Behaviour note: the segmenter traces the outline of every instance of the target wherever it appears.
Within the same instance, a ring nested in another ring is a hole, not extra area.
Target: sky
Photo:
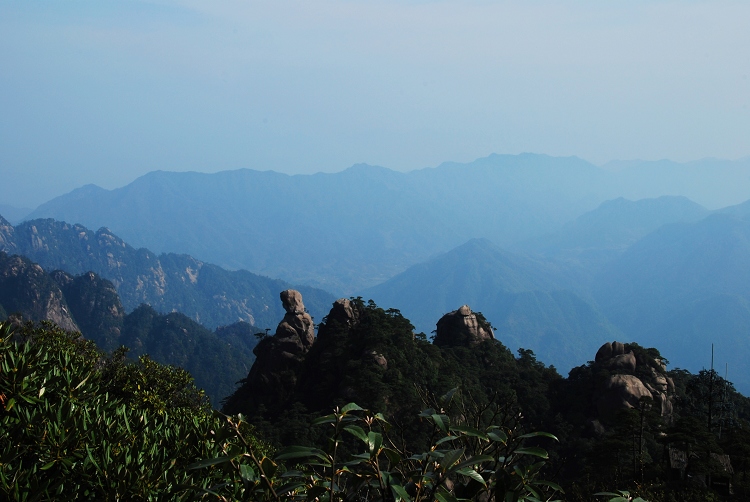
[[[691,161],[707,157],[734,159],[750,156],[750,1],[531,0],[509,1],[270,0],[48,1],[0,0],[0,178],[3,182],[0,204],[31,208],[89,182],[112,190],[152,170],[213,172],[241,167],[295,174],[339,171],[360,162],[406,171],[452,161],[467,162],[493,153],[510,154],[529,152],[580,157],[600,165],[618,159]]]

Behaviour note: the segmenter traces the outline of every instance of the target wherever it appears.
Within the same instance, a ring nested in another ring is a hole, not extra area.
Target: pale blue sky
[[[0,173],[4,184],[0,203],[31,207],[88,182],[115,189],[154,169],[214,171],[244,167],[294,173],[339,171],[359,161],[407,171],[448,161],[469,161],[489,154],[530,152],[578,156],[599,164],[615,159],[670,159],[684,161],[711,156],[732,159],[750,156],[750,1],[576,1],[418,2],[370,0],[238,1],[0,1]]]

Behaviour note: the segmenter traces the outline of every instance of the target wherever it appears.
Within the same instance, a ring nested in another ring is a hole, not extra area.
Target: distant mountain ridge
[[[564,266],[536,260],[502,250],[487,240],[475,239],[449,252],[413,267],[384,283],[361,292],[364,297],[373,299],[380,305],[396,307],[415,324],[417,330],[429,333],[434,329],[434,322],[457,305],[470,304],[475,311],[481,311],[496,329],[495,336],[513,350],[520,348],[532,349],[540,358],[562,369],[568,369],[592,352],[605,340],[617,338],[620,334],[591,301],[586,299],[578,288],[575,273]]]
[[[236,170],[212,174],[152,172],[119,189],[109,190],[88,186],[41,205],[28,218],[50,217],[95,228],[108,227],[136,247],[146,247],[156,252],[179,252],[232,269],[241,268],[299,283],[317,285],[344,295],[380,283],[414,264],[459,245],[472,238],[488,238],[502,247],[553,231],[606,200],[621,197],[636,199],[665,195],[684,196],[711,208],[742,202],[750,191],[750,160],[732,161],[707,160],[694,163],[633,163],[616,172],[606,171],[576,157],[559,158],[524,153],[519,155],[492,155],[467,164],[445,163],[437,167],[402,173],[379,167],[357,165],[339,173],[289,176],[269,171]]]
[[[748,344],[750,329],[750,202],[712,211],[679,196],[633,201],[622,199],[610,200],[566,225],[563,231],[529,241],[510,252],[484,240],[474,240],[413,267],[384,283],[360,292],[366,298],[372,297],[380,305],[398,308],[423,332],[432,332],[434,319],[459,304],[470,304],[496,327],[496,336],[510,348],[525,347],[564,370],[581,357],[578,352],[603,340],[629,338],[642,345],[667,347],[674,365],[696,371],[710,364],[710,344],[715,343],[717,368],[727,364],[739,389],[750,389]]]
[[[212,329],[239,321],[245,321],[262,329],[273,326],[284,313],[277,301],[278,292],[290,288],[290,284],[283,281],[260,276],[244,271],[228,271],[185,255],[165,254],[158,256],[145,249],[134,249],[106,228],[94,232],[80,225],[72,225],[50,219],[28,221],[14,227],[0,217],[0,251],[21,254],[40,264],[48,271],[59,269],[75,275],[92,271],[111,281],[115,286],[125,309],[130,312],[144,302],[162,313],[177,311]],[[314,317],[321,318],[328,307],[335,299],[331,294],[314,288],[298,286],[308,299],[309,308]]]
[[[512,249],[540,255],[548,259],[576,263],[593,273],[606,263],[620,255],[632,244],[666,224],[681,222],[697,222],[712,213],[708,209],[684,197],[678,196],[662,196],[657,198],[632,201],[622,197],[604,202],[595,209],[584,214],[563,226],[559,231],[531,239],[516,245]]]
[[[91,272],[75,276],[62,271],[45,272],[42,267],[25,257],[14,255],[10,256],[0,250],[0,320],[21,314],[23,321],[52,320],[64,330],[74,332],[79,331],[103,350],[111,351],[123,345],[129,347],[131,357],[147,354],[155,361],[182,367],[190,371],[199,387],[204,388],[216,407],[224,397],[234,392],[237,382],[246,375],[255,357],[252,351],[258,341],[250,324],[240,322],[211,331],[180,313],[160,314],[146,304],[126,314],[112,283]]]

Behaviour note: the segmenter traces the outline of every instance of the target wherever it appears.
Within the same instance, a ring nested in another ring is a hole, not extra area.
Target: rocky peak
[[[25,318],[31,320],[51,320],[63,329],[69,331],[80,331],[72,316],[61,290],[58,286],[44,271],[40,266],[23,257],[15,255],[9,257],[4,253],[0,253],[0,302],[7,313],[19,313]]]
[[[632,350],[626,351],[625,345],[617,341],[604,343],[595,355],[594,369],[606,370],[607,378],[597,383],[594,399],[599,421],[609,423],[615,420],[618,412],[627,409],[638,408],[642,398],[650,398],[665,421],[671,421],[673,408],[674,384],[666,375],[665,366],[662,360],[646,357],[643,353],[638,355]]]
[[[443,347],[454,346],[462,346],[473,347],[487,340],[494,339],[494,335],[492,329],[486,321],[473,313],[468,305],[463,305],[458,309],[444,315],[437,323],[437,331],[434,341],[435,345]]]
[[[284,402],[288,394],[294,390],[298,376],[307,354],[315,341],[313,318],[307,313],[299,291],[289,289],[280,293],[281,302],[286,313],[278,325],[274,335],[262,339],[253,351],[257,356],[243,386],[225,402],[225,407],[230,410],[237,407],[254,406],[257,400],[273,407]]]
[[[7,220],[0,216],[0,251],[4,251],[11,254],[17,250],[17,246],[15,240],[15,229]]]
[[[306,310],[299,291],[289,289],[281,292],[280,297],[286,313],[284,317],[277,327],[274,337],[280,345],[284,347],[284,350],[294,356],[300,356],[305,354],[310,348],[314,342],[315,337],[313,320]]]

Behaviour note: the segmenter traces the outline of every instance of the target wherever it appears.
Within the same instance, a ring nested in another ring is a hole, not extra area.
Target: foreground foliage
[[[137,364],[127,364],[122,350],[104,359],[92,342],[79,339],[47,323],[37,326],[29,324],[14,333],[10,324],[2,323],[0,329],[0,497],[10,500],[144,500],[170,498],[192,499],[196,489],[208,488],[219,481],[187,469],[188,465],[223,451],[234,438],[216,439],[214,431],[221,428],[221,419],[212,412],[202,392],[195,387],[189,374],[182,369],[157,364],[144,355]],[[256,440],[254,447],[264,449]]]
[[[423,410],[419,415],[432,438],[428,451],[412,451],[382,414],[370,412],[352,403],[314,420],[312,425],[325,426],[328,432],[324,447],[292,446],[283,449],[273,458],[256,456],[251,449],[203,461],[192,466],[197,469],[223,465],[232,472],[234,492],[225,499],[276,501],[316,500],[327,501],[359,500],[376,501],[430,501],[449,502],[461,500],[532,501],[550,501],[563,490],[556,484],[541,477],[548,455],[546,449],[528,443],[542,438],[555,439],[551,434],[539,432],[523,433],[518,421],[503,423],[504,410],[496,406],[487,407],[480,415],[475,415],[476,423],[470,424],[465,420],[452,421],[450,410],[455,390],[438,399],[446,408]],[[243,422],[242,416],[227,417],[228,426],[238,434]],[[283,471],[283,461],[301,462],[292,470]]]
[[[324,447],[292,446],[275,454],[240,416],[225,416],[211,410],[203,394],[184,370],[155,363],[145,356],[136,364],[129,364],[122,349],[105,358],[92,343],[65,332],[48,323],[26,325],[15,331],[8,322],[0,325],[0,493],[3,498],[17,500],[153,500],[171,499],[270,500],[439,500],[445,502],[487,493],[499,500],[547,500],[561,488],[540,478],[547,451],[527,443],[549,435],[541,433],[524,434],[518,420],[509,420],[508,409],[489,405],[476,414],[474,424],[454,417],[467,411],[466,403],[453,398],[455,391],[435,401],[436,406],[419,414],[431,445],[426,451],[416,450],[383,416],[350,404],[314,421],[330,431]]]
[[[216,413],[184,369],[157,364],[145,355],[133,364],[122,348],[109,355],[101,353],[94,344],[46,323],[16,327],[0,323],[0,500],[259,500],[280,501],[393,500],[426,501],[481,500],[508,501],[561,499],[575,501],[648,499],[670,501],[747,500],[749,467],[748,402],[714,372],[672,372],[677,392],[674,420],[670,425],[645,407],[624,413],[603,435],[587,434],[586,409],[594,379],[591,365],[579,367],[566,379],[551,378],[529,352],[521,351],[517,360],[499,346],[439,349],[440,371],[427,365],[428,352],[438,350],[419,337],[401,340],[426,353],[413,361],[425,362],[434,386],[416,385],[419,373],[407,373],[388,343],[344,350],[341,355],[369,353],[372,346],[389,358],[389,367],[365,371],[372,392],[356,396],[365,406],[339,403],[314,413],[296,405],[279,411],[294,417],[279,424],[290,428],[277,436],[297,438],[272,447],[259,439],[251,417]],[[366,344],[398,336],[405,321],[398,314],[372,308],[353,342]],[[669,469],[669,448],[690,452],[690,463],[682,474]],[[513,367],[525,382],[511,381],[506,391],[494,380],[512,374]],[[726,475],[726,466],[711,460],[730,454],[734,475]],[[367,387],[365,378],[355,374],[342,384]],[[306,385],[335,388],[323,374]],[[734,495],[717,492],[717,482],[731,481]],[[453,390],[441,396],[432,389],[457,380]],[[378,315],[400,329],[383,333]],[[389,397],[389,386],[401,385],[400,392]],[[372,412],[380,402],[387,408],[384,414]]]

